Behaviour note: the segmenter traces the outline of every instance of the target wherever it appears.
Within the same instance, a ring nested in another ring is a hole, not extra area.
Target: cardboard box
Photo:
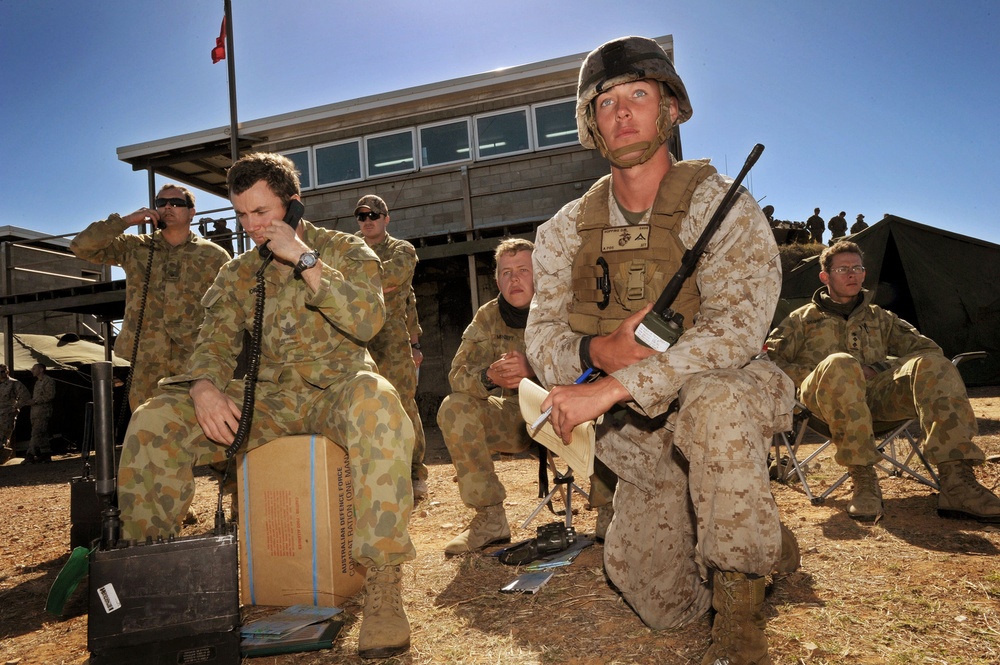
[[[353,495],[347,451],[318,434],[279,438],[251,451],[242,458],[238,474],[240,569],[240,595],[242,604],[286,606],[301,604],[341,606],[364,586],[365,569],[355,565],[351,556],[354,526]]]

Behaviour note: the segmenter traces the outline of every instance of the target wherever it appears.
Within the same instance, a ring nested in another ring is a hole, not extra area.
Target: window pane
[[[368,160],[368,176],[375,176],[414,169],[413,133],[409,131],[381,136],[366,139]]]
[[[308,150],[284,153],[283,154],[292,161],[299,172],[300,184],[301,189],[308,189],[312,187],[310,178],[309,159],[309,154]]]
[[[569,100],[557,104],[535,107],[536,145],[541,148],[574,143],[578,142],[578,134],[574,100]]]
[[[421,166],[429,166],[448,163],[470,159],[470,146],[468,126],[468,122],[464,120],[459,122],[420,128]]]
[[[360,149],[360,141],[350,141],[350,142],[315,148],[316,158],[317,182],[318,186],[360,180],[363,176],[361,168]]]
[[[476,118],[477,127],[478,153],[480,157],[486,157],[529,150],[529,140],[527,122],[527,113],[524,109],[510,112]]]

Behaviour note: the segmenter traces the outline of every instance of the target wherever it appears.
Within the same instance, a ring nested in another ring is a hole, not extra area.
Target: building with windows
[[[295,162],[301,173],[306,219],[324,227],[349,232],[358,231],[352,210],[362,194],[376,193],[390,206],[390,234],[413,242],[420,258],[415,278],[425,360],[421,370],[420,402],[429,423],[448,387],[447,374],[462,333],[479,304],[496,296],[491,252],[502,236],[515,235],[533,239],[536,228],[566,203],[582,195],[595,180],[609,172],[608,163],[595,151],[582,149],[577,136],[575,98],[578,72],[586,52],[558,58],[239,123],[239,152],[264,151],[283,153]],[[232,161],[229,128],[218,128],[118,148],[118,158],[149,174],[152,193],[156,174],[226,198],[225,175]],[[657,38],[672,57],[672,36]],[[671,147],[680,156],[679,137]]]

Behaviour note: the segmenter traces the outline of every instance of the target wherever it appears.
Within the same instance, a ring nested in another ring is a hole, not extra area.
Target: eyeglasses
[[[842,266],[835,268],[831,269],[830,272],[840,275],[849,274],[861,274],[866,272],[866,267],[857,265],[855,266]]]
[[[356,214],[356,219],[360,222],[367,220],[365,219],[374,221],[382,217],[383,214],[372,211],[368,212],[361,212]]]
[[[185,198],[174,197],[176,198],[157,198],[154,203],[156,208],[163,208],[169,205],[173,207],[184,207],[186,208],[191,207]]]

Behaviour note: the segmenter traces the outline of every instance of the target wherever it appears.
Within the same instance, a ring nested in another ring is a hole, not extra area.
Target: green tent
[[[15,372],[28,372],[34,364],[41,363],[49,369],[77,369],[105,359],[105,349],[99,344],[81,339],[74,333],[59,335],[23,334],[13,334],[14,358],[11,370]],[[112,360],[115,367],[128,367],[128,362],[113,355]],[[3,343],[4,335],[0,332],[0,347]]]
[[[968,385],[1000,385],[1000,245],[942,230],[890,215],[883,219],[860,233],[847,237],[863,249],[867,269],[865,288],[876,289],[875,303],[897,314],[939,344],[949,357],[968,351],[987,351],[990,355],[986,360],[965,362],[960,369]],[[801,262],[784,277],[780,303],[773,322],[778,322],[790,311],[808,302],[815,290],[820,287],[818,257],[812,257]]]

